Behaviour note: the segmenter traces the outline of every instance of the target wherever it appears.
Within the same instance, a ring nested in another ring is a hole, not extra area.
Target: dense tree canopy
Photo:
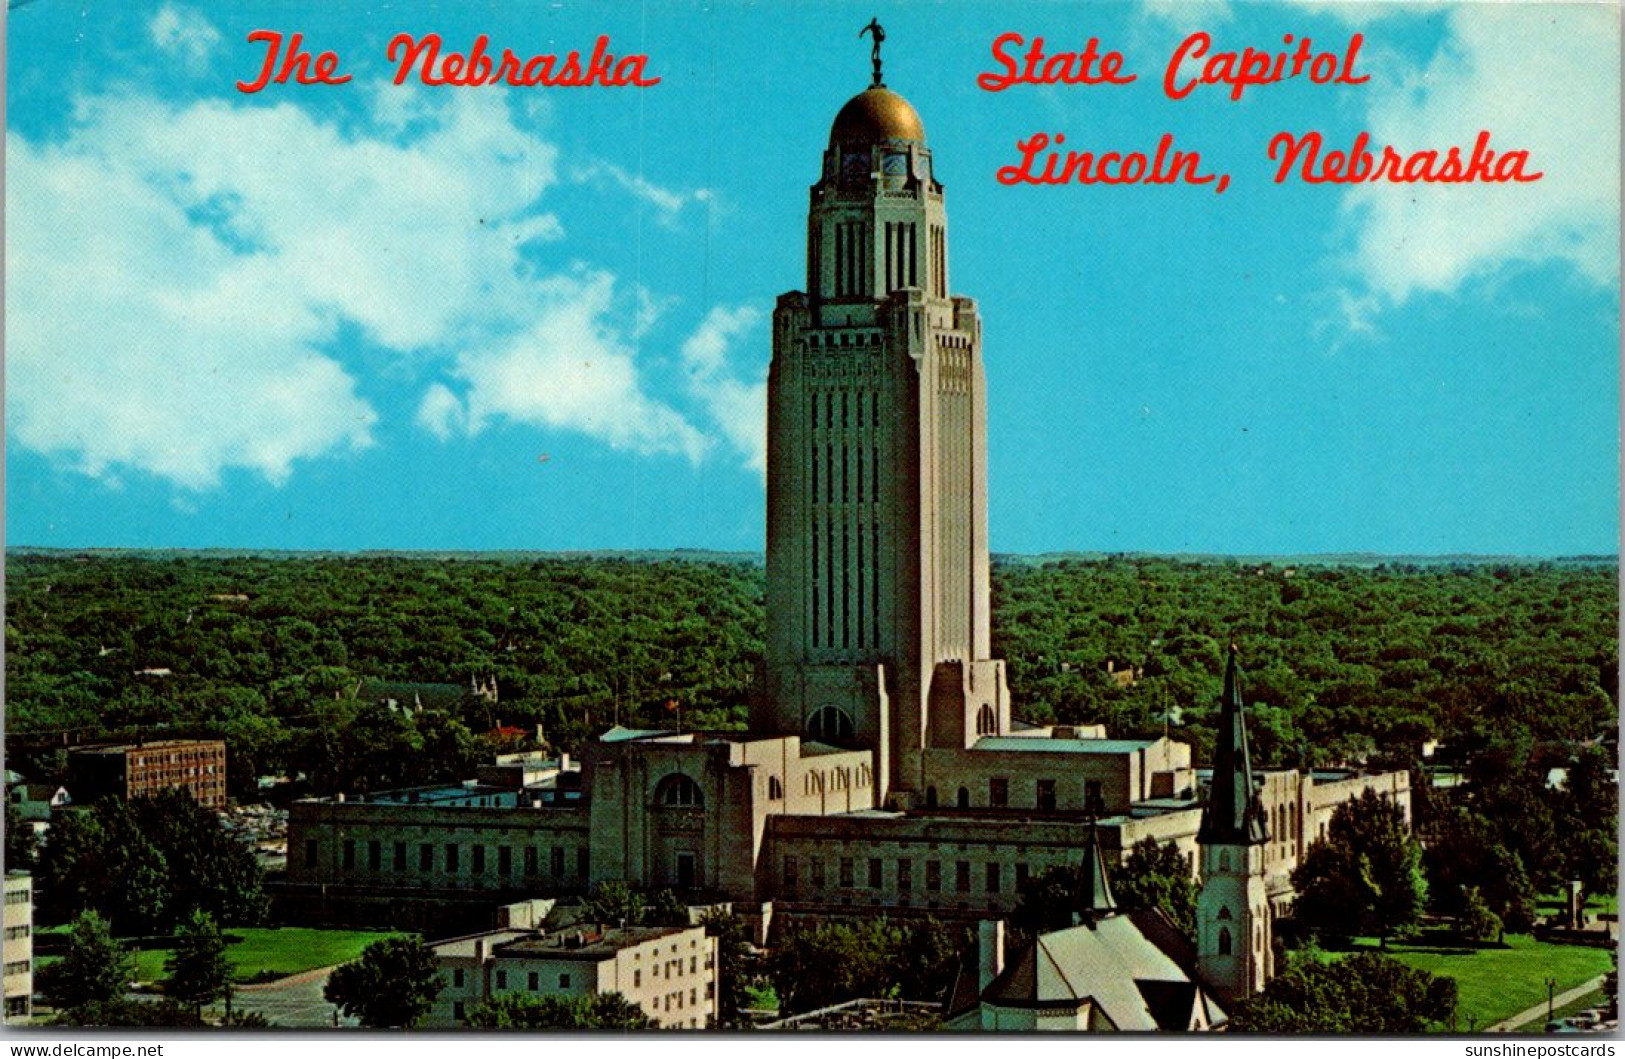
[[[492,997],[468,1012],[467,1021],[472,1027],[497,1029],[610,1030],[639,1030],[653,1027],[654,1023],[639,1007],[617,992],[588,995],[572,995],[505,993]]]
[[[59,814],[38,863],[40,919],[60,923],[84,909],[98,910],[120,935],[168,933],[200,909],[218,923],[249,924],[261,921],[265,911],[261,869],[252,851],[224,831],[215,812],[201,807],[179,790],[129,802],[109,798],[88,809]]]
[[[791,928],[771,946],[768,968],[784,1014],[799,1014],[857,998],[893,998],[939,1001],[953,980],[963,940],[961,929],[929,919],[904,924],[876,918],[846,922],[833,922],[809,928]]]
[[[1455,980],[1408,968],[1388,956],[1366,952],[1326,963],[1315,953],[1300,954],[1285,972],[1270,980],[1263,993],[1244,1001],[1231,1015],[1231,1031],[1270,1034],[1410,1034],[1447,1029],[1456,1009],[1457,989]]]
[[[1390,936],[1411,934],[1420,922],[1428,893],[1420,846],[1412,837],[1404,812],[1369,789],[1358,798],[1336,806],[1325,839],[1314,842],[1291,877],[1297,896],[1293,914],[1301,926],[1324,938],[1344,940],[1359,932],[1377,935],[1385,946]]]
[[[1194,937],[1196,912],[1199,889],[1184,856],[1173,841],[1160,845],[1149,837],[1131,847],[1120,868],[1114,870],[1111,879],[1114,895],[1121,911],[1160,908],[1188,936]]]
[[[356,1018],[365,1028],[412,1028],[429,1010],[443,985],[434,952],[418,938],[389,938],[369,945],[358,959],[341,965],[332,971],[324,988],[324,998],[339,1007],[345,1016]]]
[[[234,792],[246,796],[259,772],[304,772],[320,790],[462,779],[484,733],[498,725],[541,726],[547,744],[567,750],[611,724],[671,723],[716,728],[741,727],[763,636],[762,567],[750,562],[601,559],[76,555],[22,551],[9,556],[7,606],[8,732],[74,731],[93,738],[157,730],[227,738]],[[1515,730],[1541,745],[1589,738],[1612,726],[1616,710],[1618,601],[1613,563],[1320,565],[1121,559],[999,562],[994,573],[994,649],[1007,660],[1018,714],[1040,721],[1103,722],[1121,736],[1173,733],[1192,742],[1206,761],[1226,641],[1240,644],[1259,764],[1312,765],[1372,759],[1405,765],[1429,737],[1467,752]],[[499,683],[499,702],[470,701],[453,715],[383,718],[353,695],[365,679],[463,684],[490,676]],[[1138,674],[1126,684],[1105,672],[1107,661]],[[43,755],[25,763],[42,774],[57,760]]]

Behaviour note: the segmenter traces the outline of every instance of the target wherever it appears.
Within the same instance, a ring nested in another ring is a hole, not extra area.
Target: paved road
[[[1538,1019],[1544,1021],[1549,1008],[1546,1003],[1537,1005],[1488,1027],[1486,1032],[1508,1032]],[[1601,988],[1604,979],[1600,976],[1562,993],[1555,994],[1549,1010],[1560,1008],[1581,998],[1589,992]]]
[[[335,1024],[333,1019],[334,1007],[322,997],[323,989],[333,967],[327,967],[301,973],[269,983],[238,987],[233,998],[234,1011],[258,1011],[278,1028],[333,1028]],[[352,1028],[359,1025],[356,1020],[341,1017],[337,1025]]]

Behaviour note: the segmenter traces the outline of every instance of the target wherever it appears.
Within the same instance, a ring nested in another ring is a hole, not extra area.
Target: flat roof
[[[1048,738],[1025,736],[987,736],[977,740],[971,749],[975,751],[1013,751],[1043,753],[1100,754],[1126,754],[1149,748],[1158,740],[1095,739],[1089,738]]]
[[[495,957],[598,960],[626,949],[665,937],[688,932],[699,928],[692,926],[610,928],[601,932],[580,925],[544,934],[528,932],[522,937],[501,943],[492,950]]]

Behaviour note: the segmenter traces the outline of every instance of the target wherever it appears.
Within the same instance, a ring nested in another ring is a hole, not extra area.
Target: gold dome
[[[835,117],[829,138],[832,144],[872,144],[887,140],[910,140],[924,145],[925,137],[923,125],[915,109],[902,97],[882,87],[872,87],[855,96],[844,105]]]

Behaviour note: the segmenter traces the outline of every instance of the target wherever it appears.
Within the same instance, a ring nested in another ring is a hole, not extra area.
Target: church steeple
[[[1236,647],[1232,644],[1228,653],[1219,729],[1215,749],[1209,800],[1204,808],[1197,841],[1204,844],[1257,845],[1267,841],[1267,828],[1254,784],[1243,703],[1241,698]]]
[[[1236,650],[1232,644],[1228,656],[1219,730],[1214,754],[1212,782],[1197,837],[1201,853],[1203,885],[1197,901],[1197,934],[1198,964],[1202,978],[1226,1000],[1238,1000],[1260,992],[1273,973],[1273,916],[1265,884],[1267,827],[1251,765]]]
[[[1092,926],[1100,920],[1116,913],[1117,905],[1112,894],[1103,856],[1100,849],[1097,829],[1091,822],[1089,842],[1079,873],[1076,897],[1076,912],[1082,923]]]

